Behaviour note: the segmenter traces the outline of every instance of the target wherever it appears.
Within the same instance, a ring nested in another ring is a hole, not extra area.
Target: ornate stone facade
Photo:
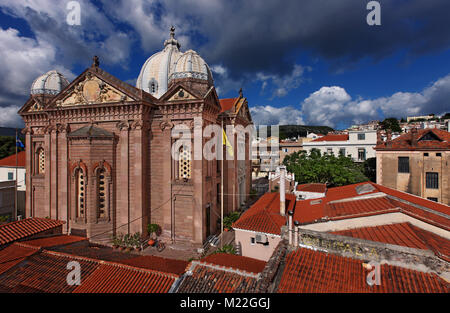
[[[201,245],[209,235],[218,232],[220,212],[220,161],[188,158],[189,174],[180,171],[181,162],[171,158],[171,149],[176,139],[170,132],[176,125],[183,124],[202,138],[198,147],[192,144],[191,155],[202,149],[209,138],[204,138],[202,130],[209,124],[233,124],[245,127],[252,123],[246,100],[242,108],[223,111],[211,80],[207,81],[190,77],[171,81],[166,92],[158,99],[146,92],[121,81],[101,69],[98,60],[55,96],[32,95],[19,112],[25,122],[27,186],[26,199],[26,217],[48,217],[65,221],[64,230],[70,233],[85,235],[93,241],[104,241],[119,233],[146,233],[147,224],[151,222],[161,226],[163,237],[167,240],[188,242]],[[251,180],[249,146],[250,138],[246,135],[246,161],[229,160],[224,162],[225,183],[224,200],[225,214],[239,208],[250,192]]]

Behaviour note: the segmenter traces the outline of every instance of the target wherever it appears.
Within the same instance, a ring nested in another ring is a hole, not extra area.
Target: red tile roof
[[[249,230],[253,231],[278,235],[281,235],[281,227],[286,224],[287,216],[287,212],[291,210],[294,211],[296,197],[291,194],[286,194],[286,216],[280,216],[280,198],[279,193],[266,193],[246,211],[241,216],[232,226],[233,228]]]
[[[314,142],[331,141],[348,141],[349,139],[349,135],[347,134],[328,134],[324,136],[313,140],[310,142]]]
[[[411,131],[398,137],[388,143],[385,142],[376,146],[374,149],[379,150],[450,150],[450,134],[448,131],[437,129],[422,129],[417,131],[417,145],[412,145],[412,141],[413,135]],[[429,133],[431,133],[441,140],[419,140],[424,136]]]
[[[119,263],[126,264],[134,267],[155,270],[161,272],[168,273],[172,273],[178,275],[180,275],[184,273],[188,263],[187,261],[171,259],[164,258],[156,256],[140,256],[133,258],[124,260],[116,261]]]
[[[227,268],[233,268],[252,273],[258,273],[262,272],[266,264],[266,262],[259,260],[247,257],[242,256],[223,253],[216,253],[218,254],[213,254],[206,257],[200,260],[201,263],[212,264],[223,266]]]
[[[223,99],[219,99],[222,110],[220,111],[223,112],[229,110],[233,108],[233,106],[239,98],[227,98]]]
[[[326,253],[303,248],[300,248],[295,251],[288,254],[286,258],[286,263],[277,292],[283,293],[347,293],[372,292],[393,293],[397,292],[408,293],[447,293],[449,289],[448,283],[433,273],[425,273],[399,267],[384,264],[380,266],[380,270],[381,278],[380,285],[369,286],[366,281],[367,276],[371,270],[365,268],[362,261]]]
[[[450,215],[450,207],[443,204],[425,199],[389,188],[373,183],[364,182],[362,183],[339,187],[329,188],[326,193],[326,197],[314,200],[305,200],[297,201],[293,218],[301,223],[311,223],[322,219],[329,220],[344,219],[393,212],[400,212],[442,228],[450,229],[450,219],[444,215]],[[372,198],[357,198],[357,197],[376,194],[384,192],[385,196],[375,196]],[[364,188],[368,188],[365,192],[358,194],[358,188]]]
[[[188,275],[185,276],[177,291],[179,293],[244,293],[255,292],[255,288],[257,283],[257,279],[256,275],[247,275],[234,271],[228,271],[206,265],[198,264],[193,261]]]
[[[68,293],[73,291],[77,287],[68,285],[66,278],[69,272],[67,268],[68,262],[72,261],[76,261],[80,264],[81,272],[81,283],[98,267],[98,263],[94,261],[75,257],[76,256],[64,256],[50,252],[44,251],[28,257],[24,263],[14,267],[8,271],[8,275],[2,275],[0,278],[0,289],[3,290],[15,291],[24,290],[27,292],[31,290],[39,292],[52,293]]]
[[[413,248],[425,250],[428,250],[428,247],[420,236],[419,236],[410,223],[395,223],[397,224],[392,224],[370,227],[364,227],[352,229],[333,232],[334,234],[346,236],[368,240]]]
[[[13,155],[0,159],[0,167],[4,166],[7,167],[16,167],[16,156],[14,153]],[[22,151],[17,154],[17,166],[20,167],[25,167],[26,158],[26,154],[25,151]]]
[[[2,245],[34,235],[62,226],[65,223],[62,221],[49,219],[37,218],[30,218],[22,220],[13,222],[6,224],[0,226],[0,245]]]
[[[81,285],[76,288],[73,292],[76,293],[164,293],[168,292],[177,277],[174,275],[170,275],[159,273],[155,271],[145,270],[133,268],[125,265],[113,264],[102,264],[90,275],[82,281]]]
[[[87,241],[87,238],[77,236],[69,235],[61,235],[57,236],[54,236],[43,238],[29,240],[21,242],[22,245],[31,246],[41,248],[46,248],[65,245],[70,244],[81,241]]]
[[[420,228],[409,223],[397,223],[395,224],[391,224],[379,226],[358,228],[334,232],[334,234],[358,238],[368,240],[386,243],[424,250],[431,250],[439,257],[447,261],[450,261],[450,240]]]
[[[308,183],[310,184],[305,184],[297,185],[297,191],[311,192],[320,193],[325,193],[326,189],[327,189],[326,184],[314,183]]]
[[[26,259],[26,257],[30,256],[38,252],[38,249],[34,248],[25,247],[15,243],[1,250],[0,251],[0,274],[2,274],[19,263]]]

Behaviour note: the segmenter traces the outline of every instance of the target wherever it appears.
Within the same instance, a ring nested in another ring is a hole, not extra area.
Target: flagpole
[[[223,135],[223,130],[224,132],[223,125],[223,116],[221,121],[222,131],[222,142],[221,147],[222,153],[221,172],[221,239],[220,241],[221,245],[222,248],[223,244],[223,218],[224,200],[224,179],[223,181],[224,173],[224,155],[223,150],[224,152]]]
[[[16,164],[15,173],[15,208],[14,217],[14,221],[17,220],[17,200],[17,188],[18,170],[18,163],[17,146],[17,141],[18,137],[17,128],[16,129],[16,134],[15,151]]]

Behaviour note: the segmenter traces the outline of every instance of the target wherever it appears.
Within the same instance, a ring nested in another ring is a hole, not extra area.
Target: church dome
[[[145,91],[151,94],[157,98],[161,97],[168,89],[168,78],[174,67],[176,61],[182,54],[179,49],[180,45],[175,38],[174,27],[171,27],[170,38],[164,42],[164,49],[161,51],[154,54],[144,63],[137,80],[136,87]]]
[[[169,81],[173,79],[186,78],[195,78],[207,81],[211,84],[213,83],[213,79],[212,74],[207,64],[200,55],[196,52],[192,50],[188,50],[176,61],[173,72],[169,75]]]
[[[60,73],[54,70],[52,70],[36,78],[32,84],[31,89],[31,94],[40,94],[55,95],[62,91],[65,87],[69,85],[68,80]]]

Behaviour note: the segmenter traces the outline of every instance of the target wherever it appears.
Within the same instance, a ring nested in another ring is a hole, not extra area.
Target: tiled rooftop
[[[312,183],[308,184],[304,184],[298,185],[296,190],[299,191],[310,192],[321,193],[325,193],[326,189],[326,184]]]
[[[62,246],[82,241],[87,241],[87,238],[77,236],[69,235],[58,235],[56,236],[52,236],[48,237],[29,240],[22,242],[22,244],[30,246],[38,247],[43,248],[47,248],[59,246]]]
[[[223,99],[219,99],[222,110],[220,111],[223,112],[232,109],[234,104],[235,104],[238,99],[239,98],[227,98]]]
[[[279,193],[266,193],[249,209],[241,215],[241,217],[233,224],[233,228],[243,229],[272,234],[279,235],[281,234],[281,226],[286,225],[286,220],[287,212],[294,209],[296,197],[291,194],[286,194],[286,216],[280,216],[280,200]]]
[[[117,261],[117,262],[135,267],[140,268],[155,270],[161,272],[168,273],[172,273],[178,275],[180,275],[184,273],[188,263],[187,261],[171,259],[164,258],[156,256],[138,256],[133,258]]]
[[[17,153],[17,163],[16,162],[16,156],[15,154],[4,158],[2,159],[0,159],[0,167],[15,167],[16,165],[16,163],[18,167],[25,167],[26,156],[26,152],[24,151],[20,151],[22,152]]]
[[[1,250],[0,251],[0,275],[13,267],[23,261],[27,257],[32,255],[38,252],[38,249],[35,248],[25,247],[15,243]]]
[[[39,218],[30,218],[22,220],[13,222],[0,226],[0,245],[8,244],[14,241],[19,240],[41,233],[49,230],[58,228],[64,224],[64,222],[56,220]]]
[[[123,266],[116,264],[102,264],[90,275],[82,281],[81,285],[74,289],[74,293],[167,293],[177,277],[173,275],[164,274],[153,271],[137,269],[127,266]]]
[[[195,260],[191,265],[190,272],[186,273],[180,285],[177,290],[178,293],[243,293],[254,292],[257,282],[257,277],[254,275],[252,276],[241,274],[238,271],[224,270],[218,267],[214,267],[197,263],[194,264]]]
[[[348,134],[328,134],[324,136],[311,141],[312,142],[333,141],[348,141],[349,139],[349,138]]]
[[[379,285],[369,286],[366,281],[367,276],[371,270],[365,268],[362,261],[326,253],[303,248],[300,248],[295,251],[288,254],[286,258],[286,263],[277,292],[284,293],[365,293],[370,292],[395,293],[399,292],[404,293],[422,293],[426,292],[441,293],[447,293],[449,290],[449,285],[442,279],[436,275],[431,273],[425,273],[389,265],[383,264],[380,268],[381,280]]]
[[[200,260],[200,262],[208,264],[213,264],[226,267],[224,268],[233,268],[252,273],[258,273],[262,272],[266,264],[266,262],[259,260],[247,257],[229,254],[223,253],[216,253],[218,254],[213,254],[206,257]]]
[[[410,151],[419,150],[450,150],[450,133],[444,130],[432,128],[433,129],[423,129],[417,130],[417,144],[414,145],[412,141],[413,135],[411,131],[400,136],[396,138],[388,143],[384,142],[380,144],[375,147],[376,150],[412,150]],[[435,140],[423,140],[425,136]]]

